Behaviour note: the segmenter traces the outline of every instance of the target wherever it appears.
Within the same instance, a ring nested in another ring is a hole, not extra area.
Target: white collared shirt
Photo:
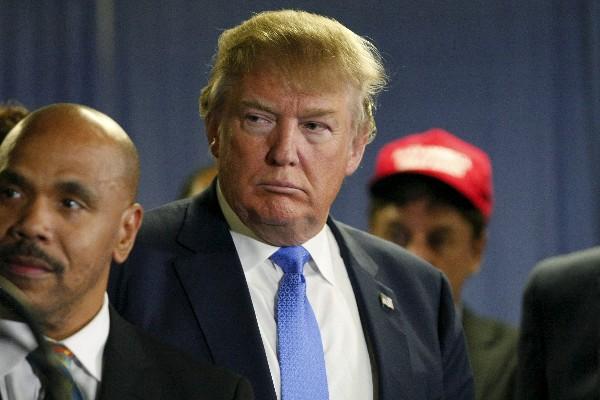
[[[372,374],[369,355],[352,287],[336,241],[329,227],[325,225],[321,231],[303,245],[310,254],[312,258],[304,269],[307,288],[307,296],[315,314],[320,330],[324,351],[330,400],[373,400],[373,389]],[[276,298],[279,282],[284,273],[268,258],[280,248],[271,246],[256,239],[243,224],[224,199],[219,187],[217,192],[220,206],[231,229],[231,234],[245,274],[277,397],[280,400],[280,373],[277,355],[277,334],[274,314]]]
[[[92,400],[96,398],[97,390],[102,377],[103,354],[110,327],[108,304],[108,298],[105,293],[103,305],[95,317],[77,333],[59,342],[71,350],[77,359],[70,373],[84,396],[85,400]],[[7,340],[0,341],[0,369],[0,393],[3,400],[37,400],[40,388],[40,383],[26,359],[27,354],[35,348],[36,344],[28,328],[20,322],[1,320],[0,327],[5,333],[8,326],[12,337],[18,338],[25,348],[21,348]],[[10,353],[10,357],[3,356]]]

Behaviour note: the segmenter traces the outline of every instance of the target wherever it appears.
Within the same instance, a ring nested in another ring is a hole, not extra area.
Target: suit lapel
[[[406,333],[402,327],[396,306],[398,302],[394,292],[376,278],[378,267],[374,260],[365,252],[362,245],[356,241],[336,222],[331,219],[328,223],[334,234],[349,275],[358,306],[364,333],[368,343],[374,374],[375,399],[398,398],[415,399],[421,397],[415,393],[414,375],[410,361],[410,356]]]
[[[214,185],[203,196],[191,203],[178,239],[182,245],[191,249],[194,254],[177,258],[174,265],[183,287],[189,299],[200,329],[205,338],[215,364],[225,366],[249,378],[253,383],[256,399],[276,399],[263,345],[243,270],[225,220],[219,208]]]
[[[152,367],[147,359],[143,348],[137,339],[137,333],[119,317],[117,313],[110,306],[110,329],[103,356],[103,375],[98,400],[110,400],[117,399],[122,400],[145,399],[152,400],[160,397],[160,387],[154,386],[161,384],[152,379],[148,372]]]

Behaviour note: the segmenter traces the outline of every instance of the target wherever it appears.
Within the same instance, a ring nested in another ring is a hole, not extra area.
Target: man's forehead
[[[285,64],[280,65],[268,60],[268,62],[260,64],[240,75],[240,82],[251,82],[257,79],[268,80],[287,91],[292,91],[300,93],[314,94],[323,93],[335,93],[345,91],[351,84],[350,80],[345,78],[344,74],[340,70],[335,64],[329,65],[325,63],[319,65],[305,64],[307,65],[295,64],[290,68],[286,68]]]
[[[88,107],[70,104],[57,104],[35,111],[28,116],[13,130],[18,137],[42,137],[46,135],[51,135],[56,139],[72,141],[77,140],[89,141],[96,140],[110,140],[117,141],[127,136],[116,122],[106,115]]]
[[[256,95],[248,94],[250,95],[244,96],[238,101],[237,106],[241,108],[253,108],[259,110],[277,114],[283,109],[287,107],[291,107],[302,112],[302,114],[309,116],[325,116],[329,114],[333,114],[339,111],[340,102],[333,102],[329,99],[324,99],[317,96],[298,96],[296,99],[292,94],[288,101],[281,101],[281,99],[272,99],[268,97],[263,97]]]
[[[102,164],[110,165],[117,154],[114,144],[94,135],[78,135],[76,130],[71,134],[64,130],[51,130],[29,131],[17,139],[7,152],[7,159],[13,162],[36,164],[36,159],[40,165],[52,159],[56,164],[49,165],[50,167],[63,168],[69,164],[80,165],[90,164],[90,166]]]
[[[330,83],[318,84],[313,81],[295,82],[282,77],[259,74],[260,75],[247,75],[236,88],[230,103],[233,107],[255,107],[269,111],[274,111],[285,106],[300,106],[306,111],[313,114],[324,114],[339,111],[340,107],[345,107],[353,104],[354,93],[350,85],[343,83]]]
[[[56,179],[67,177],[82,179],[86,178],[95,180],[108,179],[116,179],[122,175],[124,166],[119,160],[119,154],[110,143],[93,139],[89,141],[79,140],[63,140],[53,135],[43,135],[39,136],[27,136],[18,141],[7,151],[5,156],[0,159],[0,168],[18,172],[23,175],[33,177],[37,176]]]
[[[80,186],[93,185],[93,183],[111,182],[115,179],[108,179],[104,178],[94,170],[85,170],[75,165],[70,168],[65,168],[59,167],[55,171],[51,171],[42,165],[37,165],[34,163],[9,163],[0,170],[0,179],[5,182],[12,183],[23,186],[41,185],[50,186],[67,190]]]

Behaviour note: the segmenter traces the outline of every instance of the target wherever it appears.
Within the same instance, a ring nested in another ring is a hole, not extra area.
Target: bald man
[[[0,147],[0,274],[21,290],[54,348],[70,357],[68,372],[74,382],[73,391],[82,399],[251,399],[249,384],[242,378],[211,366],[199,366],[139,333],[109,306],[105,292],[111,262],[122,263],[130,252],[142,219],[142,208],[135,200],[139,176],[138,156],[134,145],[120,126],[106,115],[87,107],[73,104],[56,104],[35,111],[15,126]],[[3,400],[39,399],[44,388],[37,376],[40,372],[26,352],[0,348],[0,395]],[[20,336],[32,351],[34,347],[26,337]],[[13,329],[16,321],[1,321]]]

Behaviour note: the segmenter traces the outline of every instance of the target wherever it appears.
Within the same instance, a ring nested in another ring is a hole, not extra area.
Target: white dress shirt
[[[307,287],[307,296],[312,307],[318,323],[323,344],[330,400],[373,400],[372,374],[369,355],[352,287],[336,241],[329,228],[326,224],[317,235],[301,245],[310,253],[312,258],[303,269]],[[227,203],[217,185],[219,204],[230,227],[230,231],[245,274],[277,397],[280,400],[280,373],[277,355],[277,335],[274,311],[279,281],[283,275],[282,270],[270,261],[269,257],[279,249],[258,240],[255,236],[241,221]]]
[[[40,382],[26,359],[27,354],[37,346],[29,329],[23,323],[12,321],[0,320],[0,331],[18,340],[25,348],[16,345],[11,340],[5,339],[0,340],[0,393],[3,400],[38,400],[40,395]],[[98,386],[102,377],[103,354],[110,327],[108,304],[108,298],[105,293],[103,305],[97,315],[84,327],[73,335],[59,342],[70,349],[76,359],[70,372],[83,395],[85,400],[92,400],[96,398]]]

